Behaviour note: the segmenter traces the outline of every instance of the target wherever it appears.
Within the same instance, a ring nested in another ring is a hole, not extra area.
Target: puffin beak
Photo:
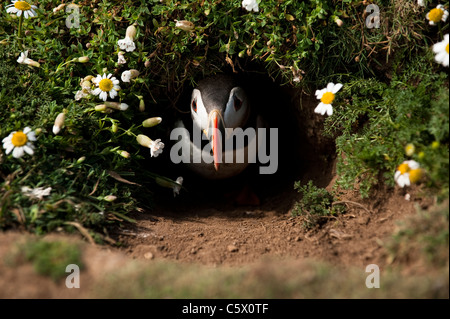
[[[218,171],[219,169],[219,164],[221,160],[222,156],[222,143],[221,134],[219,128],[219,118],[223,123],[223,120],[220,114],[220,110],[214,110],[210,112],[209,119],[210,128],[212,129],[211,139],[215,170]]]

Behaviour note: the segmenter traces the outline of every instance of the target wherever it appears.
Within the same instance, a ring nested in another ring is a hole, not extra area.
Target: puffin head
[[[214,168],[219,171],[219,159],[222,149],[222,140],[220,136],[225,137],[225,128],[229,128],[233,129],[245,126],[250,113],[250,105],[245,91],[236,83],[232,77],[222,75],[218,75],[200,81],[197,87],[193,90],[190,105],[192,118],[194,123],[209,139],[211,143],[214,160]]]

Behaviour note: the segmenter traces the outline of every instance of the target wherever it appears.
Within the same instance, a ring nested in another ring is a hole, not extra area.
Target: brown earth
[[[155,210],[136,212],[129,215],[136,220],[135,224],[125,222],[108,234],[120,246],[85,246],[84,257],[88,266],[84,279],[88,287],[83,293],[66,289],[46,278],[36,275],[29,263],[12,268],[4,262],[7,252],[25,235],[14,232],[0,233],[0,298],[47,298],[86,297],[97,279],[111,270],[120,268],[131,260],[138,260],[144,263],[167,261],[187,266],[195,264],[211,267],[239,268],[253,265],[269,259],[278,263],[296,263],[308,260],[324,262],[336,267],[355,268],[364,272],[367,265],[376,263],[382,270],[394,262],[383,244],[391,238],[398,222],[417,213],[415,205],[425,209],[434,204],[432,200],[423,196],[419,185],[408,189],[410,200],[405,200],[406,190],[377,187],[368,199],[362,200],[357,190],[344,192],[336,199],[346,206],[346,213],[331,217],[324,223],[310,230],[304,229],[302,217],[292,217],[292,209],[301,196],[293,189],[294,181],[301,180],[303,185],[312,179],[317,186],[331,190],[336,180],[335,166],[336,160],[333,141],[324,139],[320,133],[324,120],[311,114],[313,108],[306,103],[306,107],[299,107],[292,117],[302,123],[302,129],[294,135],[298,142],[299,154],[280,154],[280,174],[276,176],[262,177],[251,172],[233,180],[214,184],[199,180],[190,174],[184,175],[186,190],[182,191],[180,196],[174,199],[170,189],[165,190],[155,196]],[[261,204],[257,206],[244,206],[235,204],[237,196],[243,189],[250,190],[260,198]],[[428,269],[413,261],[403,261],[399,267],[404,273],[426,275]],[[289,150],[289,141],[279,145],[281,150]],[[73,240],[73,236],[58,237]],[[294,99],[302,98],[294,95]]]

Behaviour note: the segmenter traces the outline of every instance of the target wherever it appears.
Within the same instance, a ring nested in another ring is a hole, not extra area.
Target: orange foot
[[[259,206],[260,204],[260,200],[258,196],[252,190],[248,185],[245,185],[242,190],[238,193],[235,199],[235,204],[239,206]]]

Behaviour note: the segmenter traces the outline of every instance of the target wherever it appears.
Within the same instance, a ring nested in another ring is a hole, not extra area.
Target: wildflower
[[[55,13],[60,11],[64,8],[66,4],[64,3],[61,4],[57,6],[58,7],[53,8],[53,13]]]
[[[40,67],[40,64],[37,62],[29,58],[28,57],[28,50],[26,51],[21,53],[17,61],[20,64],[26,64],[35,67]]]
[[[321,101],[314,111],[316,113],[323,115],[326,113],[330,116],[333,114],[333,109],[331,103],[334,101],[335,97],[335,93],[336,93],[341,89],[343,85],[339,83],[337,84],[332,83],[328,83],[327,87],[321,90],[316,90],[315,94],[317,98],[321,100]]]
[[[124,111],[128,109],[129,107],[129,105],[125,103],[113,102],[105,102],[104,105],[109,108],[117,110]]]
[[[137,136],[137,140],[139,144],[150,149],[150,153],[152,157],[156,157],[161,153],[162,153],[164,147],[164,143],[162,143],[160,139],[158,139],[154,141],[145,135],[141,134]]]
[[[65,119],[65,113],[64,112],[60,113],[59,113],[55,120],[52,132],[56,135],[60,132],[62,127],[63,127]]]
[[[124,56],[124,52],[120,51],[118,54],[118,59],[117,64],[121,65],[122,64],[126,64],[126,60]]]
[[[449,65],[449,34],[445,34],[447,35],[444,35],[444,40],[433,45],[433,52],[436,53],[435,59],[436,61],[444,66],[448,67]]]
[[[344,23],[340,18],[336,17],[334,21],[335,21],[335,23],[339,26],[337,27],[342,27]]]
[[[76,58],[76,60],[74,61],[81,63],[87,63],[89,61],[89,57],[87,56],[81,56],[83,57]]]
[[[114,201],[118,198],[117,197],[113,195],[106,195],[108,196],[104,196],[103,199],[104,200],[109,202],[113,202]]]
[[[175,182],[177,183],[174,185],[173,186],[173,192],[175,198],[178,194],[179,196],[179,192],[182,186],[183,180],[183,176],[182,178],[181,176],[177,178]]]
[[[18,158],[22,157],[24,155],[24,151],[30,155],[34,154],[34,147],[31,141],[36,141],[36,137],[35,133],[29,127],[25,127],[23,131],[15,131],[13,132],[2,140],[3,144],[3,148],[6,149],[6,154],[12,153],[13,157]]]
[[[425,152],[422,151],[418,153],[418,157],[419,159],[423,159],[425,156]]]
[[[178,177],[175,182],[167,178],[163,177],[156,177],[155,181],[156,181],[157,184],[163,187],[170,188],[174,189],[173,190],[174,197],[179,194],[179,192],[181,189],[183,181],[183,177]]]
[[[140,72],[138,70],[132,69],[130,70],[124,71],[121,76],[122,81],[125,82],[130,82],[130,80],[135,78],[139,76]]]
[[[412,156],[414,154],[415,150],[415,146],[411,143],[410,143],[405,146],[405,152],[407,156]]]
[[[121,156],[125,158],[129,158],[131,156],[129,152],[122,150],[117,150],[117,153]]]
[[[33,199],[37,199],[42,200],[44,196],[49,196],[51,192],[52,188],[50,187],[46,188],[42,187],[35,188],[33,189],[27,186],[25,186],[21,188],[21,190],[24,195]]]
[[[429,20],[429,24],[432,25],[434,25],[438,23],[439,21],[446,22],[447,19],[449,15],[449,12],[446,10],[445,9],[443,5],[439,4],[436,8],[432,9],[431,11],[427,13],[426,18],[427,19]]]
[[[421,179],[424,171],[420,168],[420,164],[413,160],[404,161],[404,162],[398,166],[394,176],[394,179],[400,187],[410,186],[411,183],[417,183]]]
[[[93,78],[93,82],[98,86],[92,93],[92,94],[97,95],[104,101],[106,101],[109,93],[110,98],[113,99],[117,96],[117,91],[121,90],[120,89],[119,82],[114,76],[113,78],[111,73],[107,75],[104,72],[103,76],[99,75],[94,79]]]
[[[118,44],[121,50],[126,50],[124,51],[130,52],[134,51],[136,47],[134,41],[133,41],[137,31],[135,27],[132,25],[128,27],[126,31],[126,35],[124,39],[118,40]]]
[[[81,83],[82,90],[77,91],[75,95],[75,100],[80,100],[83,98],[85,98],[91,94],[92,94],[91,88],[92,84],[90,81],[93,77],[91,76],[87,76],[89,77],[84,78]]]
[[[175,27],[180,29],[184,31],[191,31],[193,30],[195,26],[194,23],[191,22],[186,20],[175,20],[176,23]]]
[[[13,0],[11,4],[6,6],[7,10],[7,13],[14,14],[16,14],[18,18],[19,17],[23,14],[23,15],[27,20],[29,17],[33,17],[37,15],[34,9],[37,9],[37,6],[33,5],[31,5],[27,2],[25,1],[21,1]]]
[[[147,128],[155,126],[161,123],[162,119],[161,117],[152,117],[147,119],[142,122],[143,127],[145,127]]]
[[[242,7],[246,9],[247,11],[251,11],[258,12],[259,10],[258,4],[256,0],[243,0],[242,3]]]
[[[419,0],[417,1],[418,5],[419,6],[420,6],[424,7],[425,5],[424,0]]]

